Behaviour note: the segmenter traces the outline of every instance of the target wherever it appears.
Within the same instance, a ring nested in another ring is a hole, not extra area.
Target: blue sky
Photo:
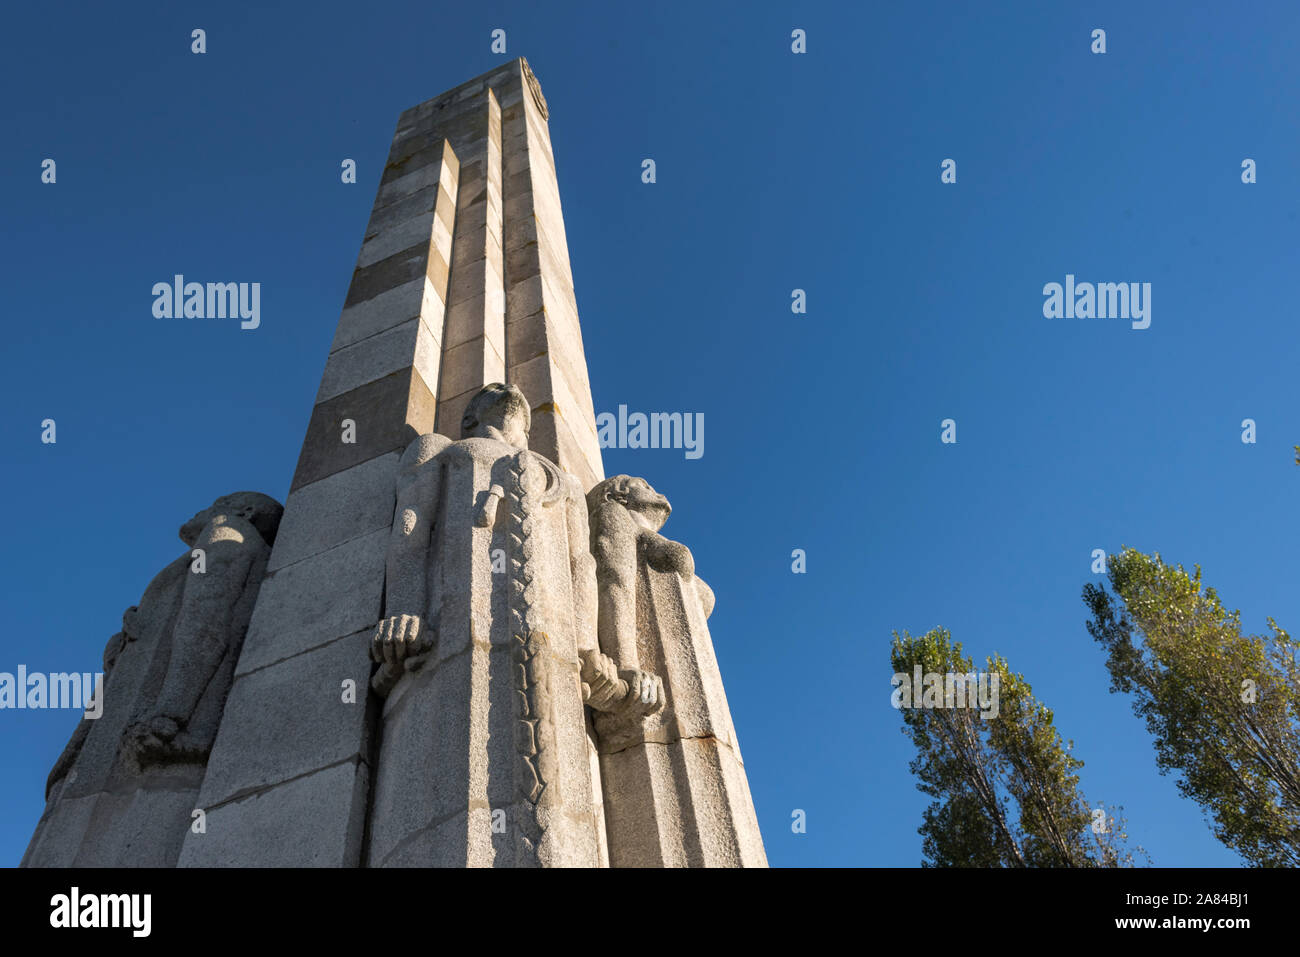
[[[1296,314],[1300,145],[1296,119],[1300,9],[1282,1],[1213,13],[1174,3],[1020,4],[531,4],[497,3],[131,4],[40,4],[7,9],[0,44],[5,133],[0,145],[0,267],[7,307],[0,412],[6,526],[0,670],[89,670],[151,577],[182,550],[176,527],[219,494],[248,487],[284,499],[398,113],[502,62],[489,48],[492,29],[507,30],[507,56],[527,56],[544,88],[596,408],[704,413],[705,455],[688,461],[680,450],[605,450],[605,472],[643,474],[675,504],[665,533],[688,544],[719,599],[710,624],[772,864],[917,865],[922,808],[888,685],[890,631],[945,626],[978,660],[997,651],[1028,678],[1082,758],[1085,794],[1126,808],[1131,836],[1161,865],[1234,865],[1193,806],[1155,769],[1151,740],[1123,697],[1109,694],[1102,653],[1083,628],[1092,549],[1130,545],[1196,564],[1249,628],[1300,626],[1295,577]],[[0,864],[16,864],[41,812],[43,781],[77,719],[70,712],[0,711]],[[177,274],[262,283],[262,328],[153,319],[151,285]],[[1152,327],[1138,332],[1120,320],[1044,319],[1042,286],[1065,278],[1152,283]],[[339,183],[342,159],[358,161],[358,185]],[[189,53],[192,28],[207,30],[207,54]],[[807,290],[808,314],[791,314],[791,289]],[[957,445],[939,443],[943,418],[957,420]],[[39,443],[45,417],[58,421],[57,445]],[[958,161],[956,185],[939,183],[944,158]],[[57,160],[57,184],[39,182],[43,158]],[[790,53],[793,28],[807,30],[808,53]],[[1107,54],[1090,53],[1092,29],[1107,30]],[[807,574],[791,574],[792,549],[807,550]],[[1258,162],[1258,183],[1240,182],[1245,157]],[[794,808],[807,811],[807,834],[790,832]],[[1257,444],[1240,442],[1245,417],[1257,421]],[[645,157],[657,161],[657,183],[640,182]]]

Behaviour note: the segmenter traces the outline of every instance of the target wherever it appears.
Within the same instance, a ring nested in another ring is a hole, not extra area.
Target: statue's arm
[[[428,553],[441,490],[441,463],[435,456],[452,443],[442,435],[428,434],[416,439],[406,450],[398,468],[395,517],[386,558],[385,618],[379,622],[371,642],[371,658],[382,666],[372,679],[372,688],[385,697],[396,684],[404,669],[404,662],[431,649],[434,637],[424,620],[428,606]]]
[[[614,659],[623,668],[636,668],[638,661],[636,642],[636,615],[637,529],[625,510],[618,504],[608,503],[599,507],[592,515],[591,548],[595,564],[598,601],[598,638],[600,650]]]
[[[664,572],[675,572],[688,579],[694,577],[694,566],[693,557],[687,546],[667,538],[661,534],[644,529],[639,531],[639,543],[648,565],[654,570]]]
[[[687,547],[658,533],[642,530],[640,534],[640,545],[648,565],[656,571],[674,573],[682,577],[687,588],[693,587],[699,598],[706,620],[711,614],[715,604],[715,597],[711,588],[695,574],[693,555]]]
[[[427,575],[426,562],[441,485],[441,463],[436,457],[452,443],[444,436],[431,433],[418,437],[405,450],[397,470],[395,516],[386,559],[385,599],[388,616],[424,616],[427,608]]]
[[[393,527],[386,559],[386,607],[388,616],[403,615],[424,616],[427,605],[427,576],[425,562],[430,542],[440,485],[437,463],[429,463],[398,493]]]
[[[587,703],[598,711],[616,711],[638,715],[653,714],[662,708],[665,701],[662,678],[640,669],[636,638],[637,528],[621,504],[610,502],[599,506],[591,515],[590,542],[595,568],[599,649],[592,649],[582,654],[582,679],[586,689]]]
[[[575,611],[577,623],[577,646],[580,653],[597,651],[599,647],[597,632],[598,609],[596,561],[591,552],[591,537],[586,502],[576,479],[570,478],[571,493],[566,505],[571,577],[573,583]]]

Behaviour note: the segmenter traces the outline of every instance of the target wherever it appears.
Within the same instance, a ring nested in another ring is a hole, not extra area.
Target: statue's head
[[[605,479],[594,487],[587,496],[589,514],[606,502],[613,502],[623,505],[637,523],[652,531],[659,531],[671,513],[671,506],[667,498],[658,492],[643,478],[619,475]]]
[[[283,512],[283,507],[272,497],[256,492],[237,492],[217,499],[210,507],[199,512],[183,525],[179,532],[181,539],[192,547],[205,526],[219,515],[241,518],[253,525],[268,545],[273,544]]]
[[[531,419],[528,403],[521,390],[517,386],[498,383],[492,383],[485,386],[472,397],[464,413],[461,424],[462,437],[499,438],[518,448],[527,448]]]

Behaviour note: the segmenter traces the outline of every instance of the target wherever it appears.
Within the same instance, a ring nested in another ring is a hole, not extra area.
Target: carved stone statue
[[[461,441],[434,434],[422,436],[408,447],[399,466],[396,512],[387,562],[386,611],[372,642],[376,691],[387,696],[370,825],[370,866],[598,865],[604,856],[599,785],[583,704],[621,714],[652,714],[662,706],[662,683],[653,674],[621,665],[616,656],[597,648],[595,564],[589,550],[585,499],[575,479],[527,447],[530,412],[524,395],[514,386],[491,384],[474,396],[463,415]]]
[[[669,501],[642,478],[619,475],[604,480],[588,493],[591,550],[597,563],[599,648],[626,668],[644,669],[662,677],[667,703],[660,713],[643,716],[599,715],[596,721],[610,858],[612,866],[766,866],[766,859],[706,619],[714,607],[713,591],[698,577],[690,550],[659,533],[671,512]]]
[[[283,510],[277,501],[259,493],[244,492],[219,498],[211,507],[198,513],[180,528],[180,538],[203,555],[192,560],[171,642],[168,666],[160,693],[146,716],[126,729],[125,742],[139,764],[206,759],[216,733],[219,710],[200,713],[199,706],[216,673],[225,665],[227,687]]]
[[[588,496],[591,533],[591,549],[596,561],[599,590],[599,631],[601,647],[616,652],[623,661],[638,661],[636,619],[636,586],[638,569],[642,563],[657,571],[677,573],[699,593],[706,617],[711,613],[714,603],[713,593],[706,584],[695,576],[694,561],[688,547],[658,534],[672,512],[668,499],[653,489],[645,479],[621,475],[607,479],[595,487]]]
[[[179,536],[191,549],[164,568],[150,583],[139,603],[123,613],[122,630],[111,638],[104,652],[103,714],[97,719],[83,718],[47,780],[47,808],[23,862],[30,866],[174,866],[183,840],[283,509],[274,499],[258,493],[240,492],[220,498],[183,525]]]

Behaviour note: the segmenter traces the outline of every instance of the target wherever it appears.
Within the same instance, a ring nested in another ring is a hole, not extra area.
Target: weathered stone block
[[[403,450],[416,436],[432,430],[436,404],[434,396],[417,370],[410,369],[397,372],[316,405],[313,410],[290,491],[389,452]]]
[[[360,863],[368,769],[364,764],[348,762],[279,785],[258,794],[207,810],[206,834],[188,834],[178,866],[219,867],[357,867]]]
[[[603,468],[598,453],[590,454],[589,449],[575,439],[566,421],[548,404],[533,410],[533,422],[530,437],[530,448],[550,458],[576,477],[584,489],[590,489],[604,477]]]
[[[333,352],[424,314],[429,315],[441,307],[441,300],[435,288],[427,277],[422,276],[357,305],[343,310],[331,348]]]
[[[350,634],[372,627],[380,618],[385,556],[389,533],[388,529],[380,529],[274,571],[264,580],[236,673],[242,675]]]
[[[479,337],[448,349],[444,352],[441,390],[443,395],[454,396],[476,388],[487,382],[504,380],[504,362],[492,343],[483,336]]]
[[[368,759],[369,731],[367,692],[371,670],[369,652],[370,628],[239,677],[232,686],[220,735],[221,748],[216,749],[199,794],[199,806],[210,807],[344,761]],[[349,695],[345,682],[351,682]]]
[[[72,867],[89,827],[99,794],[94,794],[81,797],[60,797],[55,793],[53,806],[48,808],[22,861],[22,866],[33,867]]]
[[[400,454],[394,451],[300,488],[289,499],[268,565],[271,572],[372,532],[391,527],[394,508],[394,479]]]
[[[423,188],[388,205],[377,207],[373,209],[365,231],[365,240],[369,241],[393,226],[423,214],[435,213],[439,208],[446,191],[440,184]]]
[[[431,211],[421,211],[415,217],[393,224],[363,244],[357,263],[359,267],[369,266],[389,256],[432,239],[435,214]]]
[[[411,366],[415,355],[422,320],[417,318],[362,340],[329,355],[316,398],[318,404]]]
[[[372,299],[381,294],[416,279],[427,272],[429,244],[426,240],[369,265],[357,267],[345,303],[345,308]]]
[[[84,841],[75,861],[75,866],[95,868],[145,867],[175,867],[191,823],[196,805],[197,790],[189,788],[176,791],[139,788],[128,794],[105,793],[100,795]]]

